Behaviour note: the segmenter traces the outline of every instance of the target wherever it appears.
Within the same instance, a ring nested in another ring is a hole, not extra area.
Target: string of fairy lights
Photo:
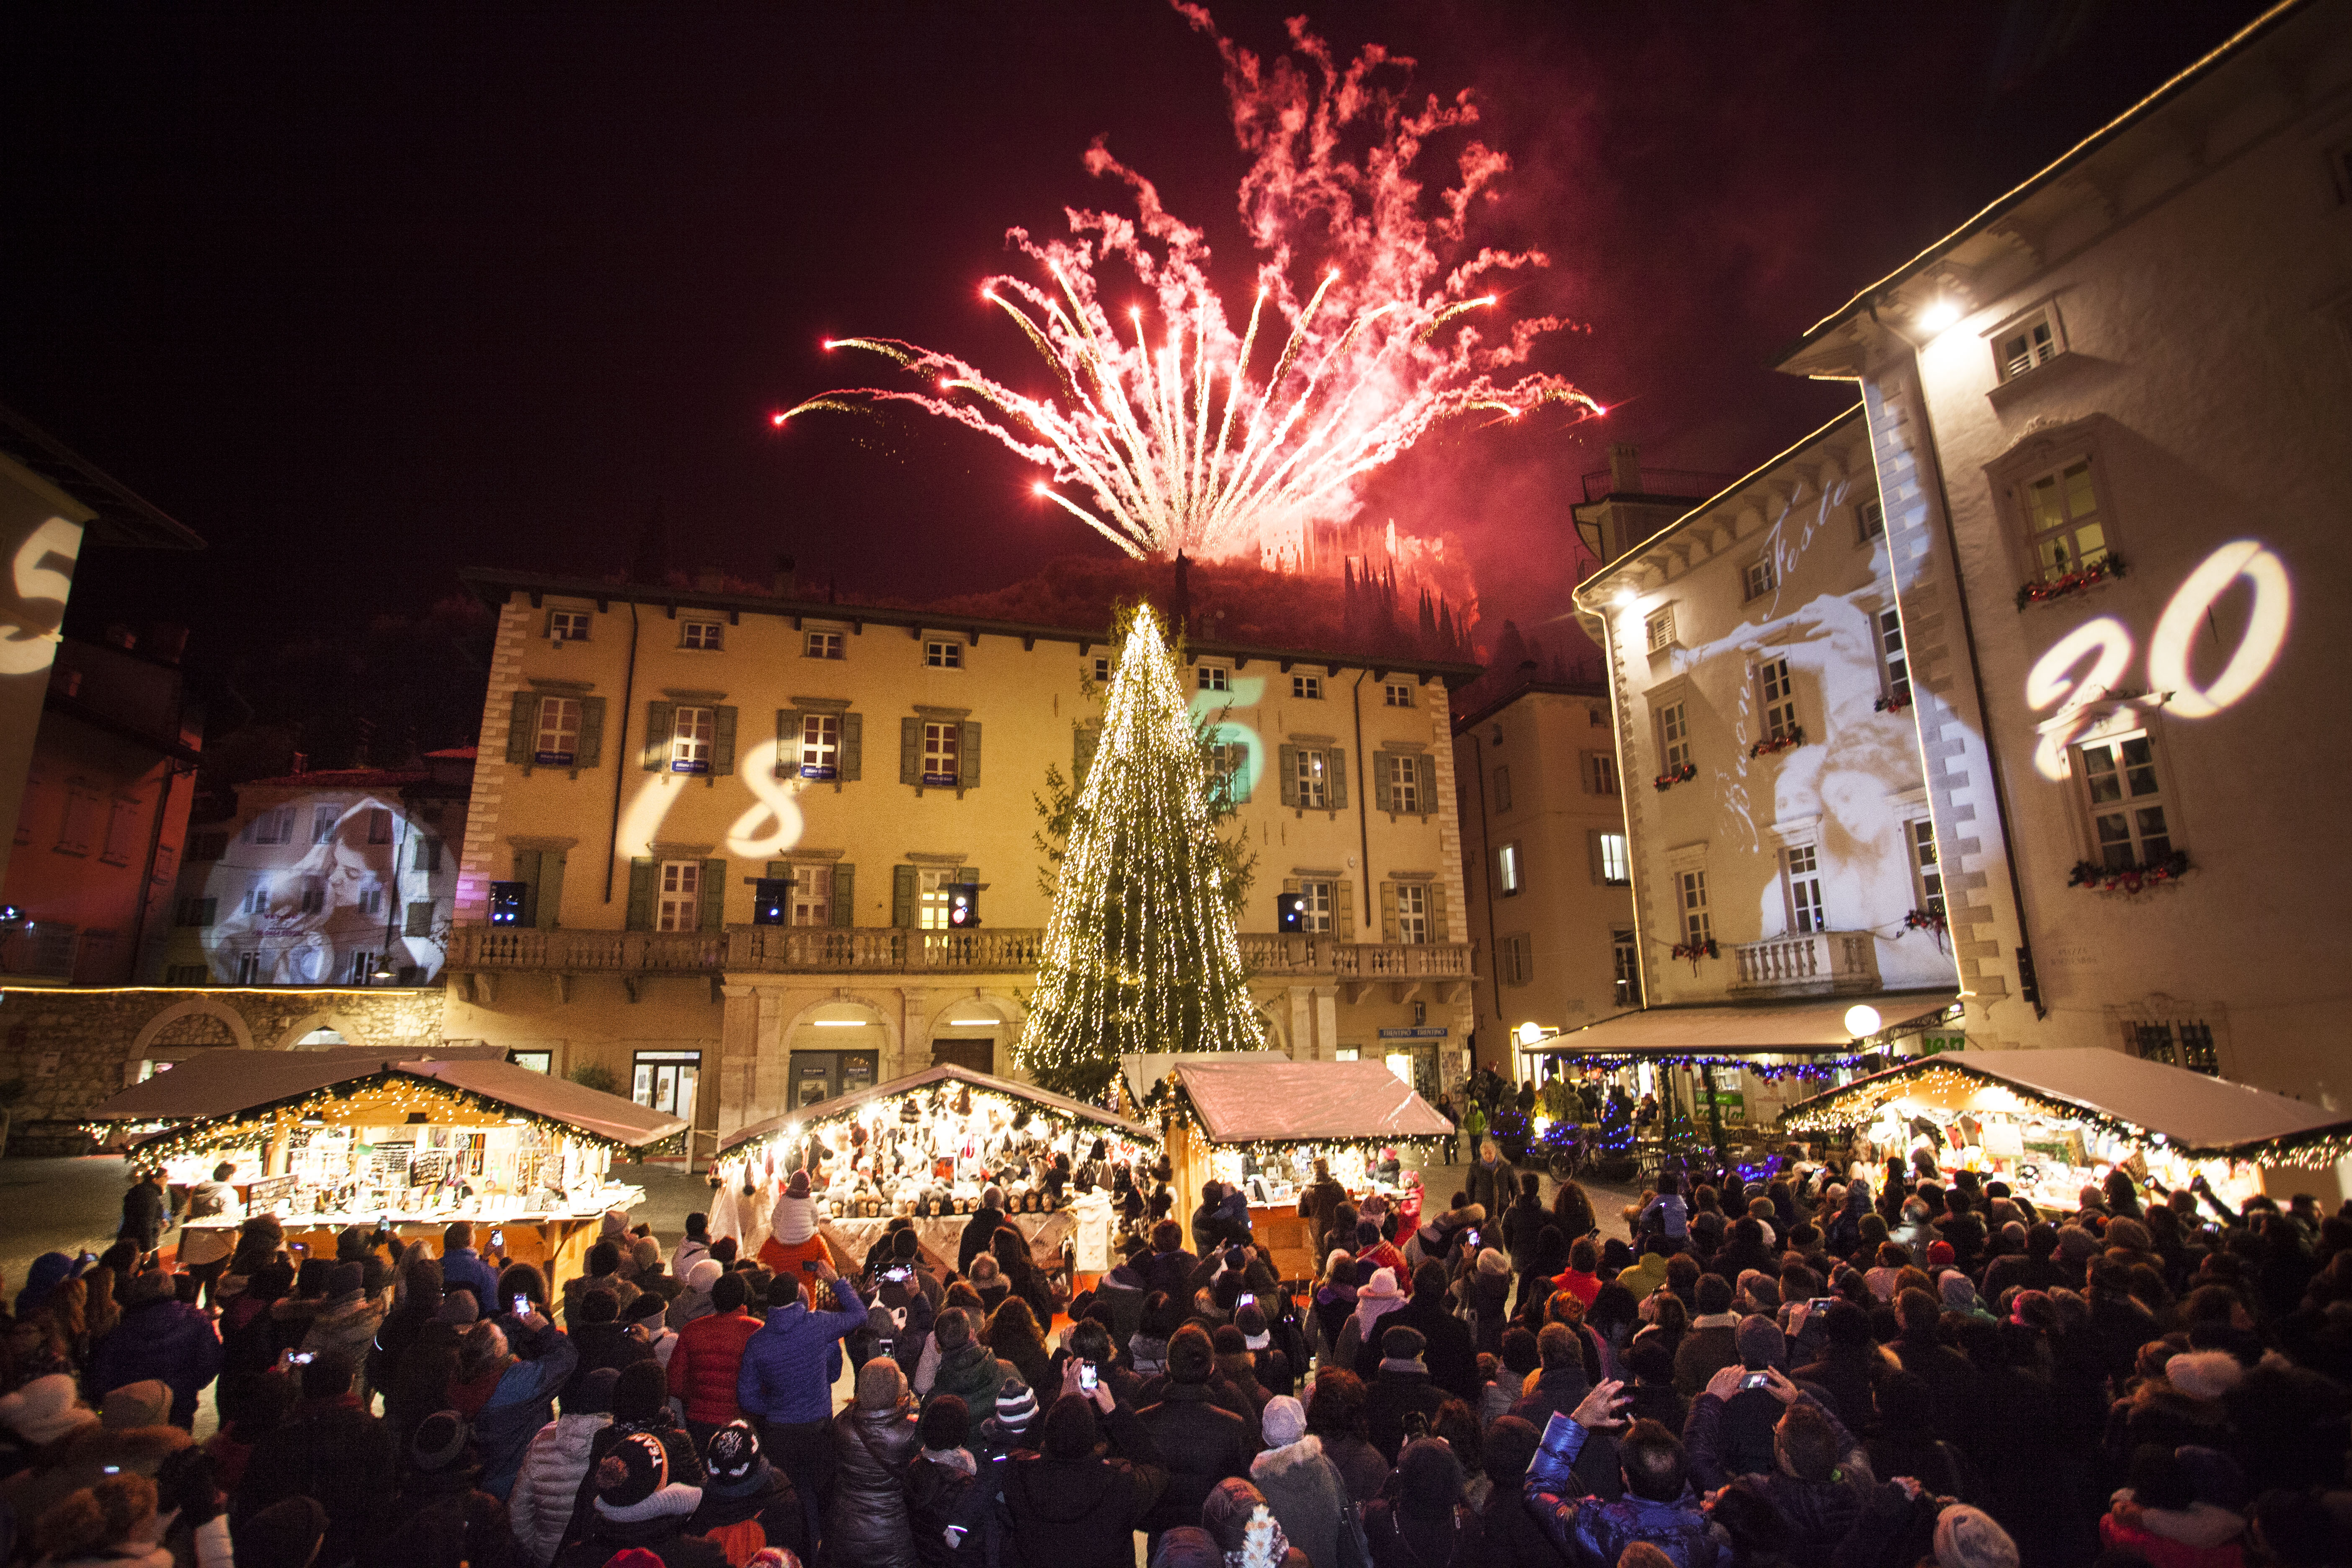
[[[1902,1100],[1965,1096],[1990,1087],[2005,1092],[2013,1101],[2013,1113],[2091,1129],[2124,1142],[2174,1152],[2191,1160],[2225,1159],[2242,1164],[2330,1165],[2352,1152],[2352,1121],[2255,1142],[2224,1145],[2193,1145],[2173,1142],[2168,1135],[2088,1105],[2057,1099],[1940,1056],[1919,1064],[1896,1068],[1824,1093],[1789,1108],[1780,1117],[1781,1127],[1795,1132],[1830,1132],[1874,1121],[1884,1108]]]
[[[815,1107],[794,1116],[782,1127],[761,1140],[730,1148],[721,1158],[730,1161],[742,1161],[861,1120],[875,1127],[903,1121],[902,1106],[910,1102],[933,1115],[950,1114],[961,1118],[998,1117],[1013,1125],[1042,1124],[1058,1137],[1075,1132],[1140,1142],[1151,1139],[1148,1129],[1103,1114],[1085,1116],[1053,1104],[956,1081],[909,1096],[884,1096],[862,1104],[827,1110]]]
[[[1145,1097],[1145,1109],[1158,1112],[1165,1133],[1181,1125],[1188,1135],[1223,1152],[1244,1153],[1258,1160],[1279,1159],[1301,1153],[1314,1159],[1350,1152],[1368,1153],[1381,1148],[1434,1150],[1453,1144],[1454,1132],[1418,1134],[1384,1134],[1350,1139],[1318,1135],[1296,1138],[1223,1141],[1209,1130],[1182,1083],[1172,1073]]]
[[[1015,1058],[1041,1084],[1076,1099],[1102,1093],[1123,1054],[1255,1049],[1264,1045],[1225,890],[1224,867],[1208,799],[1212,781],[1167,642],[1150,606],[1136,608],[1108,695],[1101,736],[1076,802],[1042,948],[1036,989]]]
[[[306,1123],[327,1125],[401,1125],[420,1113],[427,1122],[523,1126],[609,1153],[622,1152],[627,1145],[557,1119],[526,1111],[499,1100],[394,1069],[340,1082],[264,1105],[247,1107],[218,1116],[192,1118],[137,1143],[133,1152],[138,1160],[157,1163],[185,1156],[269,1141]],[[104,1140],[122,1131],[120,1123],[90,1122],[81,1129],[94,1139]]]

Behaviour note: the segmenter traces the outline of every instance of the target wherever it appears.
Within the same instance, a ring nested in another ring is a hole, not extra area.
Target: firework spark
[[[1548,404],[1598,416],[1601,407],[1559,376],[1527,367],[1533,343],[1567,323],[1553,316],[1519,319],[1490,335],[1480,318],[1500,306],[1491,278],[1548,265],[1542,253],[1467,246],[1468,216],[1510,166],[1507,156],[1469,138],[1429,213],[1414,166],[1432,139],[1477,123],[1470,95],[1412,103],[1402,79],[1413,62],[1370,45],[1343,69],[1299,18],[1290,22],[1293,58],[1266,62],[1217,34],[1205,9],[1179,2],[1175,7],[1220,47],[1237,142],[1254,161],[1239,190],[1241,216],[1258,258],[1256,294],[1238,335],[1208,278],[1210,254],[1202,232],[1167,213],[1153,184],[1096,143],[1086,165],[1129,186],[1136,216],[1068,209],[1071,238],[1039,240],[1016,228],[1007,237],[1043,277],[996,276],[981,291],[1020,328],[1054,378],[1050,395],[1028,396],[959,357],[889,338],[840,338],[825,347],[877,353],[909,373],[926,390],[862,386],[824,393],[773,417],[777,426],[800,415],[904,403],[980,431],[1051,473],[1034,489],[1134,555],[1281,553],[1312,523],[1344,521],[1357,510],[1357,483],[1447,420],[1480,414],[1508,421]],[[1132,272],[1157,308],[1108,311],[1098,270],[1115,260]],[[1303,303],[1290,283],[1311,254],[1318,272]]]

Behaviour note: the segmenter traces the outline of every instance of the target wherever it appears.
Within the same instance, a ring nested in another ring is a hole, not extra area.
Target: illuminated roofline
[[[1783,367],[1831,330],[1916,275],[2003,213],[2015,206],[2180,93],[2237,52],[2296,12],[2315,7],[2317,0],[2281,0],[2211,50],[2143,97],[2114,119],[2082,139],[2058,158],[1978,211],[1953,230],[1822,318],[1774,359],[1775,366]]]
[[[1766,478],[1771,471],[1811,445],[1830,436],[1843,426],[1865,416],[1865,405],[1858,403],[1806,435],[1677,518],[1621,556],[1597,568],[1570,595],[1580,612],[1600,616],[1605,612],[1585,602],[1585,594],[1675,532],[1695,522],[1747,487]]]

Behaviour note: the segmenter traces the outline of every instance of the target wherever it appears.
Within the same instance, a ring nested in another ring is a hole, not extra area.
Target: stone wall
[[[446,990],[436,987],[376,989],[158,987],[72,989],[0,987],[0,1081],[21,1080],[24,1088],[9,1106],[8,1153],[71,1154],[89,1152],[94,1145],[78,1128],[88,1110],[139,1079],[142,1060],[170,1061],[211,1049],[288,1049],[316,1030],[332,1030],[352,1045],[406,1050],[440,1043]]]

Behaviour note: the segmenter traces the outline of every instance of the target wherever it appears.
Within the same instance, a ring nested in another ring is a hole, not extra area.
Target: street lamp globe
[[[1858,1004],[1847,1010],[1843,1017],[1843,1024],[1852,1037],[1858,1039],[1876,1035],[1884,1025],[1880,1012],[1868,1005]]]

